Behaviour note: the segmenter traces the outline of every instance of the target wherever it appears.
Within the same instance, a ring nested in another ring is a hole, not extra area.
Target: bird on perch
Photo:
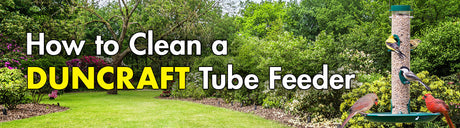
[[[392,51],[396,52],[401,59],[405,58],[406,57],[400,50],[396,40],[395,39],[394,35],[390,35],[386,41],[385,40],[386,46],[386,47]]]
[[[422,41],[419,39],[412,39],[414,40],[410,40],[410,49],[412,50],[416,48]]]
[[[424,86],[425,86],[425,87],[427,90],[431,90],[431,88],[422,82],[422,80],[416,76],[413,72],[411,72],[409,68],[405,66],[403,66],[400,68],[400,72],[401,70],[403,74],[403,77],[410,81],[417,81]]]
[[[373,106],[374,102],[376,106],[378,102],[378,98],[376,94],[374,93],[370,93],[360,98],[353,104],[349,110],[350,112],[349,116],[346,119],[342,124],[340,127],[340,128],[344,128],[346,124],[354,115],[358,113],[366,115],[364,114],[367,114],[363,112],[370,110],[369,109]]]
[[[430,93],[428,93],[424,95],[422,99],[424,99],[426,104],[427,109],[433,113],[438,113],[438,112],[444,115],[450,128],[455,128],[454,124],[453,124],[451,119],[450,118],[448,114],[449,112],[449,106],[442,100],[434,98]]]

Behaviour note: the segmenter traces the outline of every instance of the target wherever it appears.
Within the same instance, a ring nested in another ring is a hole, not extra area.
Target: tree
[[[14,39],[22,45],[25,45],[26,40],[25,36],[27,32],[30,32],[38,35],[37,33],[41,32],[45,33],[45,38],[48,39],[61,40],[76,39],[76,24],[73,20],[76,16],[74,15],[78,10],[73,9],[70,3],[66,0],[43,0],[39,1],[27,0],[7,0],[5,1],[0,1],[0,33],[6,35],[12,39]],[[38,39],[38,36],[34,36],[34,39]]]
[[[283,33],[284,29],[283,30],[284,24],[284,20],[286,16],[285,2],[273,2],[265,1],[259,4],[252,2],[245,3],[245,8],[241,12],[242,17],[239,17],[234,21],[239,25],[240,29],[239,29],[243,34],[247,34],[263,38],[272,35],[277,35]]]
[[[445,76],[456,73],[460,72],[460,37],[458,33],[460,30],[460,23],[457,19],[457,21],[449,21],[443,22],[438,25],[431,27],[427,28],[422,31],[423,37],[421,38],[422,42],[411,54],[413,55],[412,60],[411,66],[414,72],[419,72],[427,70],[433,73],[441,76]]]
[[[116,4],[112,4],[114,10],[109,10],[106,13],[111,16],[101,15],[97,10],[97,5],[86,2],[80,3],[80,7],[98,18],[97,20],[93,20],[85,24],[96,23],[102,23],[109,32],[113,40],[117,41],[118,44],[121,50],[116,54],[112,56],[113,61],[112,66],[115,68],[120,65],[124,57],[128,55],[132,50],[127,45],[126,36],[132,28],[129,26],[137,25],[143,32],[147,31],[143,28],[148,28],[154,30],[160,30],[161,33],[156,33],[153,35],[159,35],[153,39],[155,40],[168,38],[172,34],[177,34],[177,29],[185,25],[192,25],[199,22],[203,15],[204,15],[210,10],[205,8],[214,8],[216,3],[203,0],[175,1],[146,1],[138,0],[134,1],[120,0]],[[114,82],[114,89],[108,91],[107,94],[117,94],[117,87],[116,82]],[[155,22],[156,26],[144,27],[143,23],[149,23],[149,21]],[[145,44],[141,44],[135,47],[140,50],[147,48]],[[165,6],[160,2],[167,3],[174,6],[160,7],[158,6]],[[160,17],[148,17],[152,12],[156,16],[160,15]],[[111,81],[116,81],[116,76],[112,74]],[[166,11],[171,11],[167,13],[156,13],[154,12]],[[153,29],[159,26],[164,28],[162,29]],[[119,25],[119,29],[112,26]],[[186,8],[189,7],[193,4],[194,8]],[[155,60],[157,58],[148,57]],[[151,19],[146,21],[145,19]]]

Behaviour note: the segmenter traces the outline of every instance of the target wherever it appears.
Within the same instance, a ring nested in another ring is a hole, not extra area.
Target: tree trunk
[[[114,68],[114,75],[113,73],[110,81],[111,82],[115,83],[114,84],[114,88],[110,90],[107,91],[107,94],[118,94],[117,89],[118,91],[117,87],[118,87],[116,80],[117,74],[116,76],[117,72],[117,67],[119,67],[124,57],[125,56],[120,56],[120,54],[115,54],[117,55],[112,56],[113,62],[111,66],[115,67]],[[123,86],[122,84],[121,86]]]

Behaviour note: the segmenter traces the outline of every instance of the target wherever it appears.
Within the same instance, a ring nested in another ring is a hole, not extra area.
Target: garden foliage
[[[73,59],[66,61],[65,60],[65,65],[68,65],[70,72],[72,67],[77,67],[81,69],[84,74],[88,74],[88,67],[94,67],[94,71],[95,75],[97,74],[100,69],[106,66],[109,66],[110,64],[104,60],[105,58],[104,57],[88,56],[83,56],[80,58]],[[113,74],[107,73],[105,74],[104,75],[104,81],[109,82],[110,80],[110,76]],[[87,89],[84,83],[80,81],[79,86],[78,88],[81,90],[84,89]],[[70,86],[69,85],[66,89],[66,91],[72,91],[72,87]],[[95,84],[95,89],[101,89],[98,85],[96,81]],[[68,76],[71,76],[71,72],[69,73],[70,75]],[[110,59],[106,59],[107,60],[112,60]]]
[[[11,109],[15,109],[17,104],[23,103],[28,100],[27,99],[26,97],[27,93],[26,84],[26,80],[24,76],[19,69],[10,69],[3,67],[4,68],[0,68],[0,104],[3,104],[6,108]]]
[[[42,56],[44,57],[34,60],[24,60],[20,62],[22,63],[21,68],[26,73],[27,71],[27,67],[39,67],[46,71],[48,71],[49,67],[56,67],[55,76],[56,74],[55,79],[58,84],[62,82],[62,77],[63,70],[62,72],[62,67],[66,67],[65,63],[66,59],[65,59],[61,56]],[[53,90],[50,85],[49,78],[49,72],[46,72],[47,76],[40,76],[36,73],[33,74],[35,84],[36,82],[37,84],[39,79],[40,81],[40,77],[47,77],[45,84],[42,88],[38,89],[28,90],[31,92],[32,102],[35,103],[40,103],[44,96],[49,93]],[[28,76],[31,77],[33,76]]]
[[[414,50],[413,59],[411,66],[418,67],[413,71],[420,71],[427,70],[439,75],[444,76],[460,72],[460,22],[458,18],[456,20],[443,22],[438,25],[427,28],[422,31],[423,36],[421,39],[422,41],[418,47]]]
[[[5,67],[9,69],[18,69],[22,65],[21,61],[25,61],[29,60],[34,56],[28,56],[23,52],[24,48],[22,47],[20,43],[16,42],[16,40],[12,39],[7,36],[0,33],[0,58],[1,56],[0,63],[0,67]]]
[[[202,88],[202,73],[200,72],[191,72],[187,74],[186,79],[186,89],[182,90],[179,90],[178,83],[173,84],[172,87],[168,87],[168,88],[172,88],[171,95],[176,98],[185,98],[202,99],[206,97],[206,95],[205,91],[207,91]]]

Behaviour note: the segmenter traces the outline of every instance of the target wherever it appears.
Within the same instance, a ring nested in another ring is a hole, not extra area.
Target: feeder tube
[[[401,66],[410,67],[410,48],[409,44],[410,38],[410,14],[400,13],[397,11],[392,13],[392,28],[391,33],[399,36],[400,42],[400,48],[399,46],[401,52],[407,56],[404,58],[400,58],[397,53],[391,51],[391,75],[392,95],[391,99],[393,107],[392,110],[392,114],[407,114],[411,111],[408,110],[408,105],[410,98],[410,84],[405,85],[401,83],[400,79],[398,74]]]

